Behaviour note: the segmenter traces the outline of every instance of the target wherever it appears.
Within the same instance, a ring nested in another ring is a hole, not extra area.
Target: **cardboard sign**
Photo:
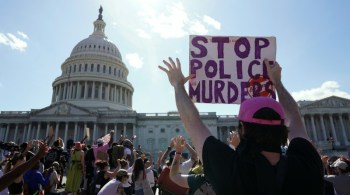
[[[195,74],[194,78],[189,81],[189,95],[193,102],[212,103],[238,104],[251,97],[264,96],[269,96],[276,99],[276,96],[272,82],[268,78],[266,68],[263,64],[263,59],[268,59],[272,65],[276,58],[276,37],[248,37],[226,36],[204,36],[190,35],[190,66],[190,74]]]

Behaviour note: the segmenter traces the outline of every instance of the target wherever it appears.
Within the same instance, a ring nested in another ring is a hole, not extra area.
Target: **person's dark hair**
[[[140,175],[141,171],[144,171],[144,163],[142,159],[140,158],[138,158],[135,160],[134,167],[132,174],[132,182],[135,182],[139,176],[139,173]]]
[[[239,125],[239,129],[241,138],[249,140],[254,140],[257,144],[262,145],[276,147],[285,146],[287,143],[288,133],[288,129],[284,124],[278,125],[266,125],[241,121],[240,121]],[[280,115],[271,108],[264,107],[259,110],[252,116],[257,119],[277,120],[281,120]],[[244,129],[244,133],[241,132],[242,128],[241,123],[243,123]]]
[[[57,139],[58,140],[54,141],[53,145],[56,147],[59,147],[59,140]]]
[[[121,168],[120,166],[121,169],[126,169],[126,168],[128,164],[128,162],[124,159],[120,159],[120,164]]]
[[[99,170],[103,170],[106,166],[110,166],[109,165],[107,161],[99,161],[95,163],[96,165],[99,169]]]

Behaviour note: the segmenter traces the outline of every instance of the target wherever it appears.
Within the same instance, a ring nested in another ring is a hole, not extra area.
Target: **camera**
[[[19,151],[20,147],[18,145],[13,142],[2,142],[1,140],[0,145],[0,149],[11,151]]]

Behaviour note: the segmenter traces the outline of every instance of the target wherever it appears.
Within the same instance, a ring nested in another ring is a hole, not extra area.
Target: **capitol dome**
[[[61,66],[62,73],[61,76],[57,77],[53,83],[53,88],[52,105],[64,101],[92,110],[132,110],[132,97],[134,89],[127,79],[129,72],[122,59],[120,51],[114,43],[108,39],[105,33],[105,28],[106,24],[103,20],[102,15],[103,10],[100,6],[98,18],[94,23],[93,33],[89,37],[84,39],[74,46],[70,55]]]
[[[97,34],[94,34],[97,32],[95,32],[87,38],[79,42],[73,49],[70,56],[72,57],[73,56],[83,54],[99,53],[102,55],[107,55],[111,57],[114,57],[121,61],[122,61],[122,58],[118,48],[117,49],[116,45],[105,36],[101,36]]]

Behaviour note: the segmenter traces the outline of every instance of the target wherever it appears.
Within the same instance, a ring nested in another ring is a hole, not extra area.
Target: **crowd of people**
[[[166,67],[159,66],[167,75],[175,91],[176,104],[183,124],[193,144],[188,144],[183,136],[179,135],[171,139],[168,147],[159,152],[156,159],[148,152],[134,146],[134,137],[130,138],[121,136],[119,140],[113,140],[114,134],[113,129],[106,135],[94,141],[93,145],[86,144],[86,136],[83,140],[72,142],[65,147],[65,141],[60,138],[50,143],[50,139],[29,141],[18,146],[13,143],[2,143],[2,159],[0,175],[0,195],[7,194],[58,194],[63,192],[69,194],[107,195],[112,194],[133,195],[149,195],[158,193],[162,195],[203,194],[229,194],[266,194],[270,195],[285,194],[350,194],[349,182],[350,160],[344,157],[333,157],[321,156],[308,137],[296,102],[284,87],[281,80],[281,66],[276,62],[269,64],[268,59],[264,61],[268,75],[275,87],[279,98],[279,102],[269,97],[254,97],[241,103],[238,117],[239,123],[238,131],[231,132],[226,144],[214,137],[200,118],[198,111],[186,92],[184,84],[191,79],[193,75],[186,77],[182,74],[180,61],[170,58],[163,61]],[[66,183],[61,182],[66,174]]]

